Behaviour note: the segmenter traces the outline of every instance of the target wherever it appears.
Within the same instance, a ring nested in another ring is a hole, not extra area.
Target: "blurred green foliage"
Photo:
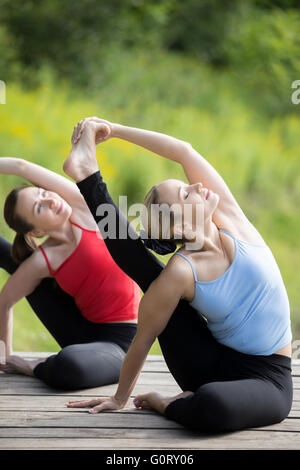
[[[235,75],[243,88],[252,89],[258,105],[262,105],[260,111],[281,114],[291,111],[291,104],[285,93],[300,73],[299,57],[300,35],[300,5],[298,0],[187,0],[112,0],[108,2],[101,0],[63,0],[0,0],[0,75],[3,80],[19,79],[25,87],[35,86],[43,80],[42,69],[49,66],[60,79],[68,79],[73,86],[84,88],[87,93],[92,93],[105,85],[122,60],[123,51],[142,49],[150,53],[154,50],[175,51],[214,67],[217,73],[225,68]]]
[[[75,123],[86,116],[97,115],[111,121],[166,133],[189,142],[214,165],[226,181],[245,212],[271,247],[279,264],[290,297],[294,338],[300,335],[300,292],[298,287],[300,255],[299,220],[300,183],[299,141],[300,107],[291,103],[292,82],[300,78],[299,41],[300,5],[298,0],[188,0],[184,2],[172,0],[114,0],[107,2],[96,0],[66,1],[52,0],[0,0],[0,79],[7,83],[6,106],[0,105],[0,155],[26,158],[62,174],[62,162],[70,150],[70,137]],[[146,191],[155,183],[169,177],[185,179],[182,169],[175,164],[124,141],[114,139],[98,147],[99,164],[113,196],[128,195],[128,204],[141,202]],[[24,299],[15,306],[15,328],[14,349],[56,351],[59,347],[32,313]],[[0,177],[0,196],[2,202],[10,189],[20,181],[17,177]],[[5,225],[1,214],[1,234],[12,240],[13,235]],[[0,273],[1,286],[5,282],[6,274]],[[160,352],[157,342],[151,352]]]

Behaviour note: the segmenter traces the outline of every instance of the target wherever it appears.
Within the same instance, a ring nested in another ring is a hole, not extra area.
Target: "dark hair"
[[[146,247],[154,251],[159,254],[164,255],[174,252],[177,248],[176,242],[172,239],[168,239],[166,240],[162,238],[161,221],[161,214],[159,214],[159,239],[155,238],[149,237],[149,231],[148,233],[144,230],[140,230],[140,235]],[[154,204],[154,205],[159,204],[159,196],[157,186],[153,186],[147,194],[144,199],[144,204],[147,210],[147,221],[145,221],[145,226],[151,227],[151,205]],[[171,214],[171,227],[174,223],[174,219],[172,211]]]
[[[32,187],[26,184],[21,185],[10,192],[6,198],[4,206],[4,218],[9,227],[14,230],[16,234],[12,247],[11,254],[14,261],[19,264],[31,255],[37,247],[33,237],[26,235],[35,227],[30,223],[29,223],[24,219],[16,213],[16,207],[20,191],[27,187]]]
[[[150,238],[147,238],[147,234],[144,230],[140,230],[140,235],[146,247],[154,251],[159,254],[164,255],[174,252],[177,248],[177,245],[171,240],[162,240]]]

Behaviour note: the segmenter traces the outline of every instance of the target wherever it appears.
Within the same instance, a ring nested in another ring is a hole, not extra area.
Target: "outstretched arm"
[[[241,210],[238,204],[224,180],[214,167],[187,142],[175,138],[161,133],[129,127],[118,124],[112,124],[112,137],[115,137],[126,140],[143,147],[161,156],[179,163],[182,167],[190,184],[202,182],[204,187],[210,189],[220,196],[219,208],[226,211],[227,214],[229,210],[240,212]]]
[[[101,398],[85,401],[73,402],[69,402],[68,406],[73,407],[93,407],[92,412],[99,412],[106,409],[119,409],[125,406],[133,390],[153,342],[162,332],[166,327],[169,320],[179,301],[185,294],[189,278],[186,274],[186,267],[178,257],[176,260],[171,259],[166,267],[159,276],[151,285],[141,300],[138,317],[138,327],[136,335],[126,355],[121,371],[118,388],[114,396],[109,398]]]
[[[96,149],[95,145],[97,138],[101,139],[102,125],[86,121],[86,125],[82,127],[80,122],[75,129],[79,129],[81,125],[82,132],[79,140],[74,134],[72,137],[73,148],[70,154],[64,163],[63,167],[65,172],[76,181],[79,189],[102,234],[107,247],[112,257],[119,267],[140,286],[145,293],[151,283],[160,273],[164,265],[151,251],[147,249],[143,242],[127,219],[125,215],[114,202],[100,173],[96,157]],[[113,212],[115,224],[114,231],[115,236],[109,236],[106,232],[108,206]]]
[[[165,158],[169,159],[181,165],[190,184],[202,182],[204,187],[210,189],[220,196],[219,209],[225,214],[243,216],[242,210],[224,180],[214,167],[187,142],[165,134],[137,128],[125,126],[117,123],[112,123],[96,117],[83,119],[75,128],[75,136],[74,141],[80,139],[84,126],[89,120],[100,123],[101,122],[107,124],[110,128],[110,134],[106,139],[96,140],[96,144],[109,138],[119,138],[131,142]]]
[[[4,342],[6,346],[6,356],[9,356],[12,352],[12,336],[13,306],[24,297],[32,293],[43,278],[49,276],[46,264],[40,250],[36,250],[32,255],[23,262],[7,281],[0,293],[0,341]]]
[[[0,157],[0,174],[14,175],[25,179],[35,185],[57,193],[62,197],[72,206],[82,205],[85,202],[75,183],[64,177],[56,173],[41,166],[23,159],[8,157]]]

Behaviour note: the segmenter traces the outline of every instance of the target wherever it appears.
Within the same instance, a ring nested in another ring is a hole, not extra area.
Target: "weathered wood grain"
[[[19,375],[11,375],[0,373],[0,449],[104,449],[114,451],[118,449],[138,450],[149,449],[180,449],[184,450],[213,449],[300,449],[300,360],[295,360],[292,364],[294,395],[293,405],[289,417],[280,423],[270,426],[212,436],[191,431],[151,410],[136,410],[131,399],[125,409],[112,412],[107,411],[91,416],[86,409],[71,409],[66,407],[67,401],[98,396],[109,396],[115,393],[118,384],[108,385],[91,389],[68,391],[52,389],[36,378]],[[132,396],[154,390],[170,396],[182,392],[170,373],[162,356],[148,356]],[[28,358],[47,357],[54,353],[16,353]]]
[[[211,437],[203,436],[195,437],[179,435],[169,435],[164,438],[160,437],[148,437],[143,439],[131,438],[127,437],[126,432],[118,438],[109,437],[107,438],[48,438],[13,438],[1,439],[0,444],[0,449],[19,449],[17,450],[26,449],[44,450],[48,449],[81,450],[88,450],[99,449],[111,450],[111,455],[118,450],[128,449],[135,450],[149,449],[188,450],[188,455],[193,455],[193,450],[261,450],[292,450],[299,449],[299,433],[274,433],[266,431],[262,436],[262,432],[243,431],[241,432],[223,436]]]

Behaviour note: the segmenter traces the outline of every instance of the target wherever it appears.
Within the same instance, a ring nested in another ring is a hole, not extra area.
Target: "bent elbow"
[[[182,141],[181,144],[181,148],[182,152],[187,153],[193,150],[193,148],[192,144],[186,141]]]
[[[12,309],[14,304],[5,296],[3,292],[0,292],[0,315],[7,314],[8,314],[11,309]]]

